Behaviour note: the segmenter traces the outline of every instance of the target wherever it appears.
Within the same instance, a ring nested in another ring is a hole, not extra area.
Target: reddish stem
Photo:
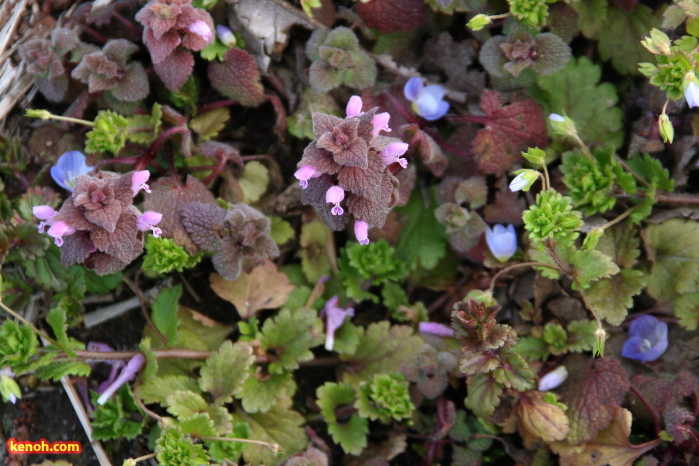
[[[218,176],[225,166],[228,160],[226,156],[221,156],[219,162],[213,170],[211,174],[209,174],[203,181],[203,185],[207,185],[214,180]]]
[[[464,157],[472,157],[473,154],[469,151],[464,149],[459,148],[445,141],[439,134],[436,130],[430,128],[426,128],[425,132],[431,136],[434,140],[441,148],[446,150],[456,155]]]
[[[190,131],[183,126],[175,126],[161,133],[156,140],[144,153],[139,156],[139,159],[134,166],[134,170],[139,171],[144,169],[152,159],[156,157],[162,144],[172,136],[179,133],[184,134]]]
[[[635,394],[651,414],[653,418],[655,431],[657,435],[661,430],[660,422],[660,418],[658,413],[655,409],[641,393],[632,385],[630,387],[631,392]]]
[[[389,92],[384,92],[384,93],[399,112],[403,118],[409,122],[409,123],[418,125],[421,128],[425,127],[426,123],[419,118],[410,111],[402,102]]]
[[[214,102],[204,105],[199,108],[199,115],[215,109],[218,108],[226,107],[239,104],[238,100],[228,99],[218,101]]]
[[[76,19],[69,18],[69,22],[70,21],[78,25],[86,32],[92,36],[97,41],[102,45],[106,44],[107,38],[105,37],[89,26],[81,23],[75,20]]]
[[[265,96],[266,100],[270,102],[274,107],[276,111],[277,115],[277,121],[275,125],[280,134],[286,133],[286,111],[279,97],[275,94],[270,94]]]
[[[112,17],[121,23],[126,27],[132,32],[133,32],[136,37],[140,38],[143,34],[141,30],[138,28],[129,20],[114,10],[111,15]]]

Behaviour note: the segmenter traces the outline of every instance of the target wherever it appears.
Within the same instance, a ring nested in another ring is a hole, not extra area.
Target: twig
[[[525,267],[533,267],[538,266],[543,267],[547,267],[561,272],[562,270],[557,267],[550,264],[543,263],[539,262],[525,262],[511,265],[497,272],[493,277],[491,281],[489,289],[489,293],[492,295],[498,278],[503,274],[512,270],[516,268]]]

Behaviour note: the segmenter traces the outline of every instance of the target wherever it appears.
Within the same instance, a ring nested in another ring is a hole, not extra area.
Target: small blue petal
[[[660,341],[657,343],[645,353],[645,357],[643,360],[644,362],[653,361],[657,359],[667,350],[668,344],[668,340],[666,339]]]
[[[420,92],[423,88],[423,84],[422,80],[418,77],[414,77],[409,79],[406,83],[404,87],[404,94],[406,98],[410,101],[414,101],[417,97]]]
[[[430,115],[430,118],[425,117],[425,119],[430,120],[428,121],[433,121],[441,118],[446,114],[450,107],[449,103],[448,103],[444,101],[439,101],[438,104],[437,110],[433,113],[435,114]]]
[[[414,107],[417,107],[417,113],[426,119],[431,118],[437,112],[438,108],[438,102],[433,96],[429,94],[421,93],[418,97],[414,102]]]
[[[622,356],[632,359],[640,360],[644,360],[645,356],[645,352],[643,351],[644,341],[641,337],[635,336],[628,339],[624,344],[621,352]]]
[[[438,85],[427,85],[421,92],[421,94],[428,94],[432,96],[435,100],[439,101],[443,99],[445,95],[445,90],[442,86]]]
[[[664,338],[667,339],[667,323],[662,322],[655,317],[650,315],[644,315],[636,318],[632,323],[629,329],[629,336],[633,337],[637,336],[643,339],[651,339],[655,340],[660,336],[662,339],[662,330],[664,327]],[[661,333],[657,334],[660,329]]]
[[[69,191],[72,191],[74,178],[80,175],[86,174],[92,169],[85,163],[86,159],[83,153],[79,151],[69,151],[61,155],[54,166],[50,170],[52,177],[58,185]]]

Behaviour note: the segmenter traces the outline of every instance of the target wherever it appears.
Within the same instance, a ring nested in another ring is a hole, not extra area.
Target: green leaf
[[[201,260],[202,254],[200,253],[194,256],[190,256],[185,249],[177,245],[172,239],[163,237],[156,237],[152,235],[148,235],[145,243],[146,253],[143,261],[142,268],[150,276],[155,276],[168,273],[174,270],[182,272],[184,268],[189,268],[194,266]]]
[[[201,57],[208,61],[218,60],[219,61],[223,60],[226,53],[230,48],[221,42],[217,39],[213,43],[207,46],[203,49],[200,52]]]
[[[358,243],[349,243],[345,249],[350,266],[357,270],[364,279],[369,280],[374,284],[380,284],[392,280],[401,281],[407,274],[404,264],[398,259],[394,250],[384,239],[366,245],[362,245]]]
[[[580,352],[592,350],[596,340],[595,332],[597,329],[597,325],[595,321],[591,320],[580,320],[569,323],[568,328],[567,351],[572,352]]]
[[[3,374],[0,377],[0,393],[4,402],[6,403],[10,401],[13,395],[17,399],[21,399],[22,397],[21,391],[18,384],[13,378]]]
[[[92,435],[95,440],[107,440],[119,438],[132,439],[140,434],[144,426],[147,419],[138,406],[127,383],[119,389],[113,399],[108,400],[102,405],[97,404],[96,401],[99,396],[96,392],[92,392],[92,402],[96,408],[93,414],[92,426],[93,430]]]
[[[53,330],[58,342],[70,357],[75,358],[76,354],[71,345],[66,332],[67,323],[66,310],[60,307],[58,307],[50,310],[46,318]]]
[[[151,341],[149,337],[144,337],[139,344],[139,348],[143,353],[146,359],[146,364],[142,371],[141,376],[142,384],[154,378],[158,370],[158,362],[155,353],[151,348]]]
[[[588,0],[590,1],[574,2],[569,5],[579,13],[579,26],[580,30],[587,38],[591,38],[597,34],[602,28],[607,17],[608,7],[607,0]]]
[[[486,417],[492,415],[495,409],[500,403],[500,396],[505,388],[493,378],[492,372],[487,374],[478,374],[473,376],[468,383],[468,393],[465,402],[465,406],[471,410],[475,414],[480,417]]]
[[[110,152],[116,155],[124,146],[127,140],[129,123],[128,119],[121,115],[110,110],[100,110],[95,118],[93,129],[87,133],[87,139],[85,149],[87,153],[102,152]]]
[[[190,391],[178,391],[167,396],[166,401],[167,409],[169,413],[175,416],[179,419],[185,419],[193,416],[198,413],[205,411],[208,406],[207,403],[200,394]]]
[[[150,115],[134,115],[128,118],[128,132],[127,137],[129,141],[143,145],[147,145],[153,142],[159,134],[162,124],[162,107],[159,103],[154,103]]]
[[[674,180],[671,179],[669,171],[665,168],[659,160],[646,153],[642,154],[637,154],[628,160],[628,164],[631,169],[647,181],[663,191],[672,192],[674,189]]]
[[[345,453],[358,456],[367,445],[367,435],[369,432],[368,420],[360,417],[358,414],[352,414],[349,419],[340,423],[335,416],[335,410],[343,406],[353,405],[356,397],[353,389],[349,385],[326,382],[324,385],[318,388],[316,393],[317,399],[317,403],[321,410],[322,415],[328,425],[328,432],[332,435],[333,441],[341,446]]]
[[[172,418],[166,418],[170,420],[163,426],[154,451],[157,455],[156,457],[160,465],[197,466],[209,464],[209,458],[201,444],[195,443],[190,436],[184,434],[179,426],[172,424]]]
[[[330,249],[328,239],[332,236],[329,230],[320,220],[302,224],[301,230],[300,243],[301,248],[298,254],[301,259],[301,263],[302,271],[309,283],[317,283],[322,276],[331,274],[332,269],[328,250]],[[353,286],[358,288],[358,284],[354,281]],[[333,246],[332,253],[334,258],[335,250]]]
[[[152,320],[157,329],[166,337],[168,346],[173,346],[177,337],[180,322],[177,318],[178,304],[182,289],[182,286],[179,284],[171,288],[166,288],[161,291],[153,302],[152,309]]]
[[[601,319],[605,319],[610,325],[620,325],[624,320],[628,314],[627,310],[633,306],[633,296],[638,295],[642,290],[645,285],[645,280],[643,272],[629,268],[623,268],[620,273],[611,278],[602,279],[592,284],[589,289],[585,292],[589,302],[592,307]]]
[[[52,245],[43,256],[34,259],[23,263],[27,276],[35,279],[37,284],[42,288],[46,290],[62,291],[66,286],[67,281],[69,278],[68,269],[61,264],[59,255],[60,251],[57,247]]]
[[[359,388],[358,397],[354,405],[358,410],[359,415],[373,420],[379,419],[384,423],[388,423],[393,419],[399,421],[410,417],[415,408],[410,399],[409,388],[409,383],[402,373],[388,373],[386,374],[377,374],[368,382]]]
[[[34,376],[43,380],[52,380],[55,382],[59,381],[63,376],[70,375],[81,377],[85,377],[89,376],[91,369],[88,364],[81,362],[75,362],[55,361],[38,368],[34,372]]]
[[[240,392],[236,394],[236,398],[241,399],[243,408],[248,413],[267,412],[282,398],[292,396],[296,390],[296,384],[294,380],[292,372],[287,372],[280,374],[266,374],[259,368],[256,370],[251,370],[251,375],[246,379]]]
[[[314,356],[310,349],[324,342],[325,337],[322,323],[314,310],[301,308],[293,313],[287,309],[283,309],[276,316],[265,321],[261,330],[261,334],[258,338],[265,351],[272,351],[276,356],[275,361],[270,363],[268,367],[270,373],[280,374],[287,370],[296,370],[299,366],[299,362],[311,360]]]
[[[564,114],[573,119],[579,129],[581,138],[587,143],[611,144],[618,148],[623,141],[622,120],[621,109],[615,106],[619,102],[615,86],[611,83],[599,83],[601,76],[601,68],[585,57],[571,58],[563,69],[552,75],[537,77],[537,87],[531,90],[532,95],[545,109],[545,114],[553,113]]]
[[[699,235],[699,223],[675,218],[660,224],[649,225],[645,231],[647,246],[654,250],[654,261],[647,275],[647,292],[654,298],[660,300],[671,300],[678,294],[699,291],[697,284],[699,280]]]
[[[360,384],[375,374],[395,371],[399,367],[408,359],[416,357],[423,345],[422,339],[414,334],[411,327],[398,325],[391,327],[388,321],[384,321],[377,323],[372,323],[367,328],[357,327],[359,342],[355,352],[350,355],[341,355],[341,359],[347,362],[346,366],[347,370],[343,373],[342,381],[356,388]]]
[[[26,365],[33,356],[37,354],[39,343],[36,335],[30,326],[23,324],[19,324],[13,320],[5,319],[0,328],[0,365],[5,366],[10,365],[17,376],[24,373],[22,365]]]
[[[560,324],[549,322],[543,327],[543,339],[549,346],[552,353],[556,355],[564,354],[567,345],[568,335],[565,329]]]
[[[588,288],[592,282],[619,273],[619,267],[611,261],[610,257],[596,250],[576,250],[566,258],[573,268],[573,275],[578,281],[583,289]]]
[[[266,413],[249,414],[242,411],[236,412],[233,416],[235,422],[243,422],[249,424],[252,430],[252,438],[261,441],[279,445],[285,450],[285,456],[301,451],[306,448],[308,441],[303,425],[306,421],[301,414],[291,409],[292,399],[285,396]],[[269,466],[275,466],[281,463],[285,458],[276,456],[272,450],[265,446],[251,444],[246,447],[243,453],[244,460],[253,464],[263,464]]]
[[[679,319],[679,323],[687,330],[692,331],[697,329],[699,322],[699,293],[688,293],[681,296],[673,302],[674,307],[673,309],[675,316]]]
[[[230,109],[223,107],[221,108],[217,108],[205,113],[200,114],[190,120],[189,127],[199,135],[200,143],[216,137],[225,126],[226,122],[230,119]]]
[[[615,225],[610,228],[605,229],[604,234],[600,239],[595,249],[611,257],[614,262],[620,267],[625,268],[629,268],[634,266],[640,253],[640,241],[636,233],[636,229],[631,222],[623,222]]]
[[[214,398],[214,403],[219,404],[232,402],[232,397],[241,390],[242,386],[249,375],[249,370],[255,359],[253,355],[251,346],[243,342],[239,342],[234,345],[228,340],[216,351],[211,354],[200,371],[199,385],[201,390],[210,392]]]
[[[628,12],[616,6],[611,6],[608,10],[607,20],[595,38],[599,40],[598,50],[603,61],[611,60],[613,66],[619,73],[631,75],[639,75],[638,68],[639,63],[653,61],[653,55],[641,44],[640,39],[652,29],[659,26],[659,21],[653,14],[652,9],[644,5],[638,4],[632,12]]]
[[[236,462],[244,449],[248,444],[243,442],[215,440],[205,440],[208,452],[212,459],[222,464],[225,459]],[[229,434],[223,435],[223,437],[234,439],[250,439],[252,435],[252,430],[247,423],[238,423],[233,426],[233,432]]]
[[[166,398],[171,394],[180,391],[188,391],[199,392],[199,386],[195,380],[191,377],[180,375],[169,375],[164,377],[155,377],[141,384],[138,388],[138,394],[142,401],[147,404],[154,403],[158,403],[164,407]]]
[[[269,183],[269,170],[265,165],[258,161],[251,161],[245,164],[242,174],[238,181],[243,192],[245,203],[252,203],[257,202],[266,191]]]
[[[339,354],[353,354],[356,350],[357,346],[359,343],[359,339],[357,327],[348,320],[345,320],[343,324],[335,331],[335,341],[332,349]]]
[[[295,232],[291,225],[288,221],[284,220],[280,217],[271,216],[273,217],[269,217],[271,222],[271,228],[270,237],[274,240],[277,245],[284,245],[295,236]]]
[[[428,270],[436,266],[440,259],[446,255],[448,239],[445,228],[436,218],[434,212],[437,206],[434,196],[434,190],[430,191],[429,199],[423,199],[420,189],[414,189],[406,206],[394,209],[406,219],[402,222],[401,235],[395,246],[396,256],[407,264],[410,269],[415,269],[419,265]]]
[[[526,336],[520,337],[513,349],[517,353],[527,360],[531,361],[544,360],[549,356],[548,345],[543,340],[527,334]]]
[[[98,294],[105,294],[116,289],[123,281],[123,276],[121,272],[112,273],[100,276],[93,271],[85,268],[85,281],[86,289],[89,293]]]
[[[188,417],[180,419],[178,423],[183,433],[198,437],[201,436],[216,436],[216,431],[214,427],[214,423],[208,413],[204,412],[198,412]]]
[[[500,357],[506,360],[497,368],[492,372],[496,382],[514,390],[523,391],[531,389],[534,385],[536,375],[522,357],[518,354],[509,350],[500,350]]]

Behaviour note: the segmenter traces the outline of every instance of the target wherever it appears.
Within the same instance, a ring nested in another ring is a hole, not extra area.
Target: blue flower
[[[649,315],[645,315],[636,318],[632,323],[629,329],[629,338],[625,343],[622,349],[622,355],[625,357],[638,360],[645,362],[653,361],[659,358],[666,350],[668,346],[668,325],[654,317]]]
[[[52,177],[58,185],[69,191],[73,191],[73,186],[74,180],[77,176],[86,174],[92,170],[85,162],[86,158],[80,151],[69,151],[61,155],[54,166],[51,167],[50,172]]]
[[[443,100],[445,94],[445,90],[442,86],[436,85],[432,85],[424,86],[420,77],[413,77],[407,81],[404,87],[404,94],[406,98],[412,102],[412,108],[414,112],[429,121],[434,121],[444,116],[449,109],[449,104]]]
[[[514,255],[517,249],[517,236],[513,225],[509,224],[507,228],[505,226],[497,224],[492,230],[489,226],[486,232],[486,241],[491,252],[500,262],[506,262]]]

